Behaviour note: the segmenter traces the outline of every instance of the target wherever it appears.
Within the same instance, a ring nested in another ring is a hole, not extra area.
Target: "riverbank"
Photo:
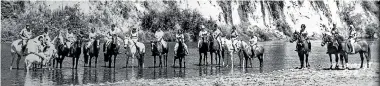
[[[379,86],[379,72],[378,68],[379,66],[377,62],[375,63],[371,63],[370,68],[357,69],[354,67],[359,67],[359,64],[349,64],[349,67],[353,67],[352,69],[340,70],[315,69],[311,68],[312,69],[288,69],[282,70],[266,73],[244,74],[238,74],[220,75],[200,77],[190,78],[184,78],[162,79],[143,79],[123,81],[118,82],[114,83],[101,83],[97,85],[116,85],[120,86],[127,85],[135,86],[158,85],[163,85],[167,86],[176,85],[202,86],[207,86],[214,85],[218,86],[223,85],[227,86],[232,85],[268,85],[275,86],[273,85],[297,86],[306,85],[339,86]]]

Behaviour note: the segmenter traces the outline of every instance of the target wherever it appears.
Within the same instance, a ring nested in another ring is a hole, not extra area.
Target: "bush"
[[[373,25],[370,25],[366,26],[365,32],[367,36],[367,38],[374,38],[375,33],[378,32],[376,28],[379,28],[375,26],[377,25],[371,24]]]

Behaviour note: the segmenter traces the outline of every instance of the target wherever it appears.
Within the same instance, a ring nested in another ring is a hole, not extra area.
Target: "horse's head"
[[[151,50],[153,51],[156,47],[156,45],[157,41],[151,41],[150,45],[151,43]]]
[[[132,40],[128,37],[126,37],[124,41],[124,48],[126,48],[130,45],[132,45]]]
[[[332,41],[331,38],[332,40],[331,35],[324,33],[322,35],[322,39],[321,46],[323,46],[327,43]]]
[[[294,31],[291,37],[290,42],[292,43],[297,40],[299,39],[300,35],[301,34],[297,31]]]

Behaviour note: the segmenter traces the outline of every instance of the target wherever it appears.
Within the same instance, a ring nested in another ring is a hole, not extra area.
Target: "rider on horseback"
[[[339,35],[339,33],[336,27],[336,24],[333,24],[333,28],[331,30],[331,36],[332,34],[334,39],[333,46],[334,46],[338,48],[339,44],[338,42],[338,38],[337,38]]]
[[[26,45],[29,39],[31,39],[32,35],[29,25],[28,23],[25,28],[21,30],[21,32],[19,34],[22,40],[22,52],[25,52],[26,48],[25,50],[26,46]]]
[[[177,27],[178,32],[177,33],[176,35],[177,41],[176,45],[175,43],[174,51],[174,55],[177,55],[177,51],[179,46],[179,43],[182,43],[184,47],[186,55],[188,55],[189,54],[187,46],[185,43],[183,31]]]
[[[111,28],[107,33],[108,34],[106,40],[107,38],[106,45],[104,47],[106,48],[103,48],[103,51],[106,52],[107,47],[111,42],[116,41],[117,41],[116,38],[113,37],[116,37],[117,30],[116,32],[115,28],[115,24],[113,24],[112,23]],[[117,46],[119,46],[118,44]]]
[[[160,42],[162,44],[163,48],[167,49],[167,46],[165,45],[167,45],[165,40],[163,39],[164,33],[161,29],[162,28],[158,28],[155,33],[156,42]]]
[[[250,44],[253,51],[256,47],[257,49],[257,43],[258,39],[257,36],[253,35],[249,41],[250,41]]]
[[[349,38],[350,43],[349,47],[348,45],[349,49],[351,49],[351,53],[355,53],[353,46],[356,41],[357,36],[356,38],[357,34],[353,25],[350,25],[350,34],[348,40]]]
[[[137,41],[138,43],[138,32],[137,28],[133,28],[131,32],[131,36],[130,37],[132,40],[135,46],[137,46],[136,43]],[[139,47],[136,47],[138,51],[139,51]]]
[[[222,33],[220,29],[217,25],[218,24],[214,24],[214,28],[215,28],[213,33],[214,39],[215,37],[218,42],[220,47],[222,47],[221,41],[221,37],[219,37],[223,34]]]
[[[92,28],[89,34],[89,41],[86,46],[86,49],[90,48],[91,44],[95,41],[95,38],[97,35],[96,31],[95,33],[95,28]]]
[[[231,37],[232,41],[235,41],[238,37],[239,36],[236,30],[236,27],[234,25],[232,28]]]
[[[200,48],[200,44],[206,41],[206,38],[208,33],[204,25],[201,25],[201,29],[202,29],[199,33],[199,37],[202,39],[198,41],[198,48]]]
[[[67,34],[66,32],[66,37],[67,43],[66,41],[66,46],[70,48],[73,42],[76,40],[75,37],[74,32],[73,34],[72,29],[68,29]]]

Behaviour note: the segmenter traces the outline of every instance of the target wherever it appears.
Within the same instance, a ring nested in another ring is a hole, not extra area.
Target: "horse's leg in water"
[[[363,68],[364,56],[363,55],[364,53],[363,52],[359,52],[361,60],[361,64],[360,68]]]
[[[174,59],[173,67],[175,67],[176,59],[177,58],[179,58],[175,56]]]
[[[306,58],[305,56],[306,60],[306,67],[309,68],[310,66],[308,58],[309,56],[309,52],[306,52],[305,54]]]
[[[108,68],[111,68],[112,60],[112,55],[110,55],[106,56],[108,57]]]
[[[95,69],[97,65],[97,62],[98,56],[95,56]]]
[[[114,63],[113,61],[114,65],[114,68],[116,68],[116,64],[115,66],[117,54],[115,54],[114,57]]]
[[[330,59],[330,69],[332,69],[333,65],[332,58],[331,54],[328,54]]]
[[[168,59],[167,56],[168,58],[168,53],[166,53],[165,56],[165,67],[167,67],[167,63]]]
[[[213,64],[213,57],[214,51],[210,51],[210,56],[211,64]]]
[[[77,69],[78,66],[79,56],[77,56],[76,61],[75,69]]]
[[[126,67],[128,67],[129,60],[130,56],[127,55],[126,63]],[[133,59],[133,58],[132,57],[132,59]]]
[[[156,56],[152,56],[154,57],[154,66],[155,68],[156,60]]]
[[[339,56],[341,62],[342,68],[345,68],[344,61],[344,57],[341,55],[335,54],[338,56]]]
[[[202,55],[199,51],[199,64],[197,65],[201,66],[202,59]]]
[[[364,55],[366,58],[367,64],[367,68],[369,68],[369,63],[371,58],[369,54],[371,54],[369,52],[371,51],[367,51],[367,53],[366,51]]]
[[[159,63],[159,67],[162,67],[162,55],[159,55],[159,61],[160,59]]]
[[[339,61],[338,63],[339,59],[339,58],[337,54],[335,54],[335,58],[336,64],[335,68],[339,68]]]

